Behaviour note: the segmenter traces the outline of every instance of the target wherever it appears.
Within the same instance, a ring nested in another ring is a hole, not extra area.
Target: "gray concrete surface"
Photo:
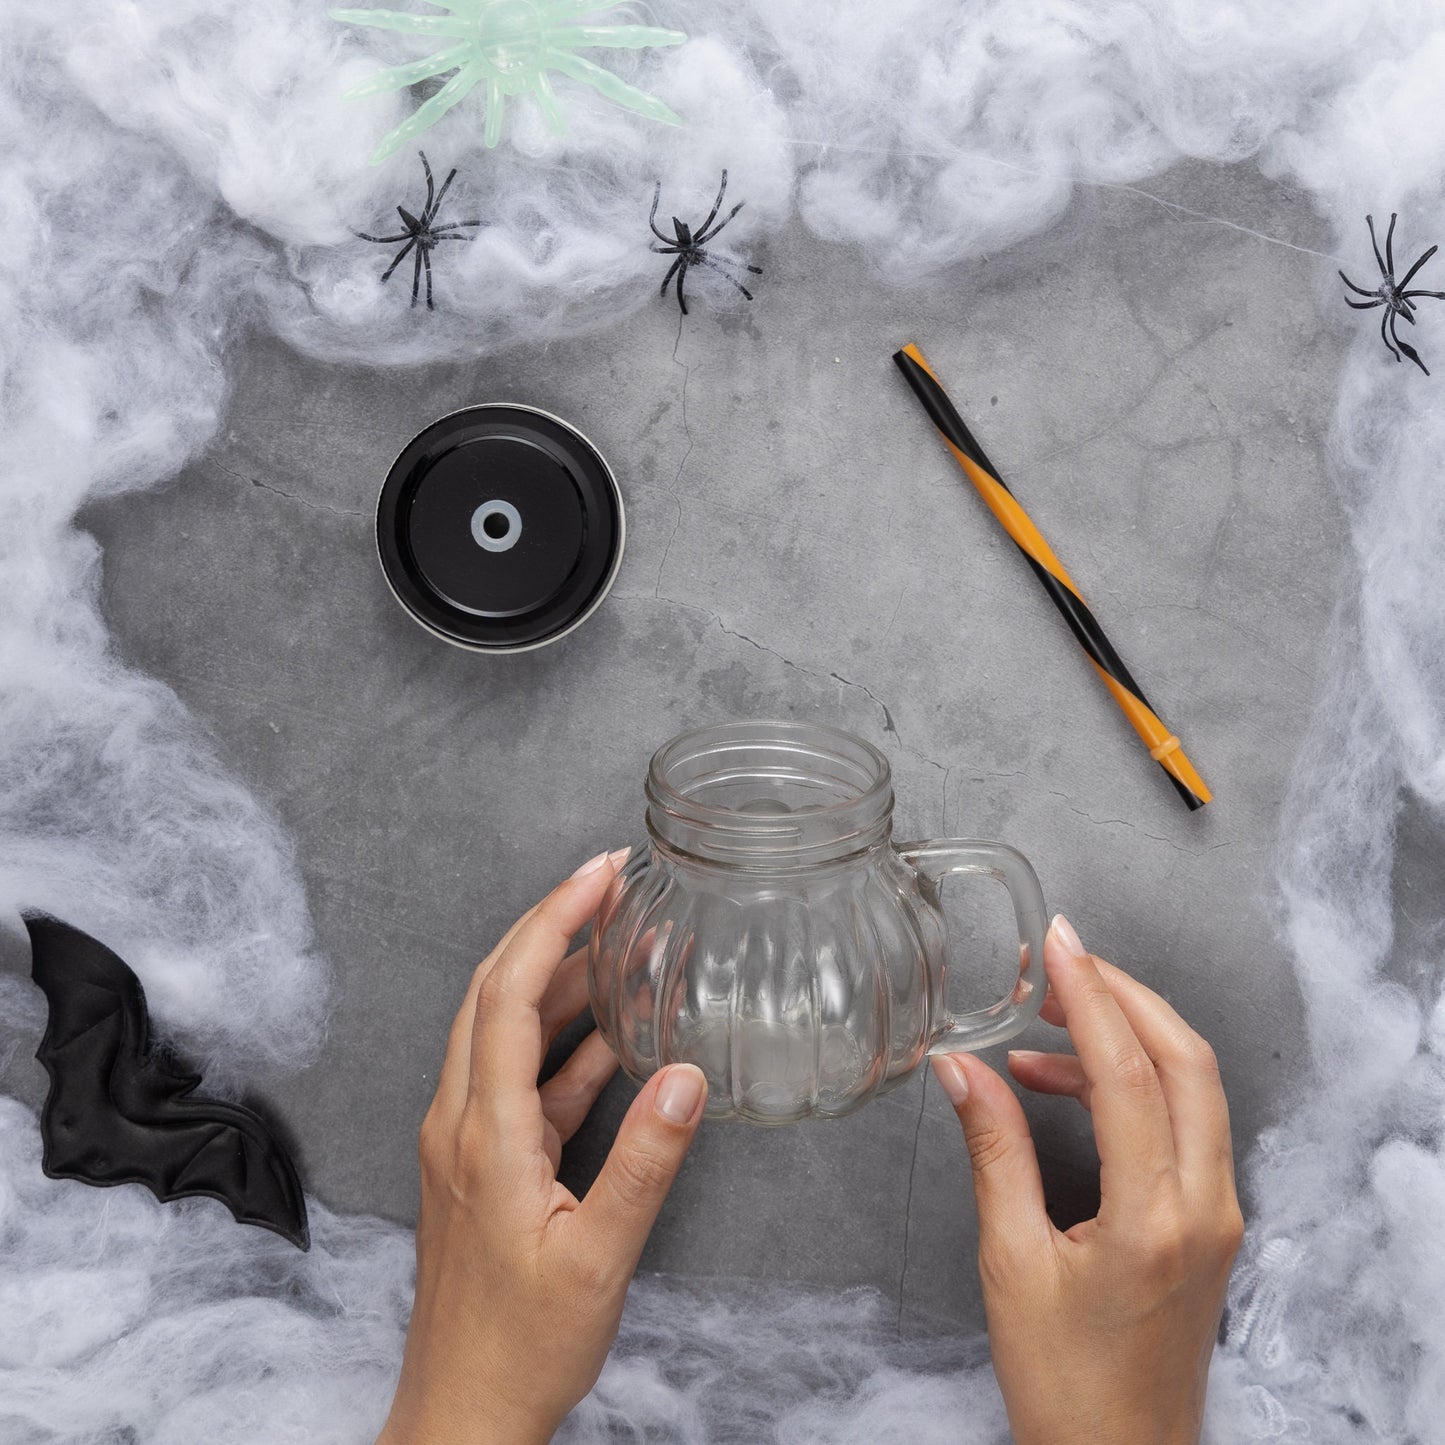
[[[840,723],[884,747],[895,767],[899,834],[997,836],[1022,848],[1088,942],[1168,995],[1219,1049],[1241,1154],[1283,1105],[1301,1035],[1296,987],[1270,917],[1278,805],[1318,687],[1322,645],[1344,565],[1341,524],[1322,453],[1345,326],[1317,314],[1325,261],[1249,233],[1318,248],[1323,228],[1296,198],[1250,171],[1189,167],[1148,188],[1218,221],[1189,217],[1139,193],[1091,188],[1047,234],[903,292],[794,230],[754,256],[767,269],[753,306],[720,311],[702,295],[681,330],[675,305],[657,302],[611,333],[459,366],[389,372],[316,365],[259,336],[238,359],[229,422],[211,453],[172,484],[86,514],[105,549],[105,608],[123,656],[171,683],[296,836],[322,946],[336,968],[335,1019],[320,1063],[269,1092],[295,1132],[309,1188],[332,1206],[412,1220],[418,1197],[413,1142],[468,969],[511,919],[585,856],[641,836],[641,779],[650,750],[683,726],[781,714]],[[375,491],[401,443],[436,415],[478,400],[524,400],[576,421],[619,473],[628,506],[629,547],[613,598],[579,634],[539,654],[489,661],[436,643],[404,616],[383,585],[370,540]],[[707,1125],[646,1254],[647,1267],[693,1275],[746,1275],[878,1288],[897,1301],[902,1331],[981,1323],[964,1150],[940,1090],[920,1080],[846,1121],[774,1131]],[[956,470],[889,363],[891,350],[917,339],[1218,796],[1203,814],[1189,816],[1094,678],[1028,571]],[[1068,1101],[1029,1100],[1058,1220],[1088,1214],[1096,1186],[1086,1116]],[[1006,902],[962,890],[949,907],[990,997],[1007,970]],[[568,1155],[567,1178],[585,1187],[632,1092],[619,1081]],[[38,1098],[38,1065],[9,1070]]]

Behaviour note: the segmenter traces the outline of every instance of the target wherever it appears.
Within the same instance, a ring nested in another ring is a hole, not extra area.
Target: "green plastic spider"
[[[413,140],[480,84],[486,87],[485,145],[494,148],[501,136],[505,96],[531,91],[553,133],[563,134],[565,122],[547,71],[554,70],[590,85],[611,102],[662,122],[680,125],[680,117],[658,99],[572,51],[581,48],[640,48],[677,45],[688,39],[681,31],[631,25],[586,25],[574,23],[579,16],[615,9],[623,0],[434,0],[435,7],[451,13],[439,16],[380,10],[332,9],[330,17],[348,24],[445,37],[453,43],[416,62],[385,68],[348,92],[352,98],[399,90],[448,71],[457,72],[409,118],[385,137],[370,159],[376,165]]]

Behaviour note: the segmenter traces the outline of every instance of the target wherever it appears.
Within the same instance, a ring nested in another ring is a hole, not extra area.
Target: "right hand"
[[[702,1119],[707,1086],[700,1069],[681,1063],[655,1073],[632,1102],[601,1172],[580,1201],[556,1178],[560,1154],[618,1065],[602,1036],[592,1031],[548,1083],[537,1085],[546,1049],[587,1004],[586,951],[567,952],[574,935],[592,919],[626,852],[592,859],[519,920],[477,969],[452,1029],[434,1100],[422,1128],[416,1291],[396,1397],[377,1445],[542,1445],[595,1383],[617,1331],[627,1289],[648,1234]]]
[[[1117,968],[1087,953],[1062,915],[1049,930],[1043,957],[1051,988],[1041,1017],[1067,1028],[1078,1055],[1010,1052],[1010,1072],[1027,1089],[1075,1097],[1091,1113],[1101,1162],[1101,1202],[1098,1215],[1061,1233],[1048,1218],[1036,1155],[1023,1109],[1004,1081],[976,1056],[939,1055],[933,1065],[962,1122],[972,1164],[979,1225],[979,1264],[995,1370],[1017,1445],[1194,1445],[1201,1431],[1208,1371],[1232,1261],[1242,1240],[1243,1222],[1235,1191],[1228,1111],[1213,1051],[1164,1000]]]

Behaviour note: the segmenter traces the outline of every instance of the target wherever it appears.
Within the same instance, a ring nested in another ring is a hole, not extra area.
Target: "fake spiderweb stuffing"
[[[590,86],[609,101],[660,122],[680,125],[680,117],[658,99],[575,52],[587,48],[638,49],[682,44],[688,37],[680,31],[633,25],[575,24],[577,16],[614,9],[622,0],[494,0],[435,0],[436,7],[451,13],[439,15],[380,10],[332,9],[330,17],[347,24],[441,37],[450,42],[424,59],[383,69],[346,93],[351,99],[399,90],[454,70],[455,74],[407,119],[384,138],[370,159],[379,164],[428,128],[478,86],[485,86],[485,145],[495,148],[501,137],[505,97],[531,92],[554,134],[563,134],[566,123],[548,72],[556,71]]]

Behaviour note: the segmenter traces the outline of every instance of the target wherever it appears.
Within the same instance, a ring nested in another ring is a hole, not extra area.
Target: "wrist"
[[[424,1402],[416,1409],[398,1396],[375,1445],[548,1445],[559,1422],[542,1418],[536,1411],[525,1409],[496,1398],[462,1407],[452,1404],[447,1408],[428,1409]]]
[[[1015,1445],[1141,1445],[1147,1441],[1149,1445],[1199,1445],[1200,1433],[1192,1431],[1182,1432],[1166,1428],[1162,1431],[1140,1434],[1131,1427],[1123,1430],[1107,1428],[1102,1431],[1089,1429],[1079,1433],[1071,1431],[1068,1427],[1053,1427],[1040,1432],[1014,1433],[1011,1426],[1011,1438]]]
[[[1048,1409],[1038,1412],[1008,1408],[1013,1445],[1146,1445],[1199,1445],[1202,1423],[1187,1410],[1177,1410],[1147,1398],[1123,1404],[1092,1404],[1086,1399],[1075,1399],[1063,1418],[1058,1410]]]

